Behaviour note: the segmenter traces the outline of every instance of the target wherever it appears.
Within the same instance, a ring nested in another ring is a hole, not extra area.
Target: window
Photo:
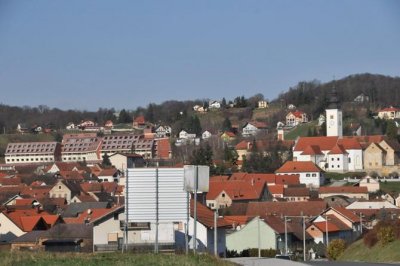
[[[334,158],[331,158],[331,161],[334,161]]]
[[[306,174],[306,177],[310,177],[310,174]]]
[[[222,197],[225,197],[225,193],[222,193]]]
[[[340,161],[340,158],[337,158],[337,161]]]
[[[118,220],[119,213],[118,215],[118,213],[114,213],[113,216],[114,220]]]
[[[61,189],[61,186],[59,186],[59,189]]]
[[[316,174],[312,174],[312,177],[316,177]]]
[[[340,168],[340,165],[337,165],[337,168]]]
[[[351,158],[349,156],[348,161],[348,163],[351,163]]]

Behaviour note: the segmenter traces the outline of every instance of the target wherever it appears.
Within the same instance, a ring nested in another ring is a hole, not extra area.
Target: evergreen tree
[[[227,131],[231,131],[232,127],[231,121],[230,121],[228,117],[223,121],[222,127],[222,131],[224,132]]]
[[[112,164],[107,153],[106,153],[103,155],[102,166],[106,168],[111,166]]]
[[[131,117],[125,109],[122,109],[120,112],[118,120],[118,123],[130,123],[132,122],[132,118]]]
[[[224,110],[226,108],[227,104],[226,100],[224,97],[221,102],[221,106]]]
[[[394,121],[388,121],[387,124],[386,131],[386,135],[391,139],[397,139],[397,129],[396,125]]]

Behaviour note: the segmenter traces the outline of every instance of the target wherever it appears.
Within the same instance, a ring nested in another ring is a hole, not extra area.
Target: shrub
[[[373,247],[378,241],[376,230],[370,230],[369,232],[364,235],[363,241],[365,245],[369,248]]]
[[[261,252],[261,256],[264,257],[268,257],[273,258],[277,254],[276,250],[272,249],[262,249]],[[251,248],[253,249],[243,250],[242,254],[243,256],[248,254],[249,257],[257,257],[258,255],[258,249],[256,248]]]
[[[344,252],[346,245],[344,240],[340,239],[335,239],[331,241],[328,246],[327,251],[328,258],[331,260],[335,260]]]
[[[395,240],[395,236],[393,227],[391,226],[386,226],[382,227],[378,230],[377,237],[380,242],[382,246],[384,246],[391,242]]]

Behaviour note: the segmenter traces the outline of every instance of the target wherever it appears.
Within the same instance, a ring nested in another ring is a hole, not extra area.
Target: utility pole
[[[260,229],[260,216],[257,217],[258,223],[257,221],[258,231],[258,257],[261,258],[261,244]]]
[[[197,199],[198,181],[198,166],[196,166],[195,172],[196,170],[195,178],[195,182],[194,199],[194,225],[193,242],[193,246],[194,244],[193,251],[194,255],[196,255],[197,247]]]
[[[287,233],[287,220],[285,215],[284,219],[285,231],[285,255],[289,254],[288,253],[288,248]]]
[[[214,255],[217,256],[218,256],[217,239],[217,226],[218,212],[218,208],[216,208],[214,214]]]
[[[363,231],[362,216],[362,212],[360,212],[360,232],[362,236]]]
[[[328,217],[326,213],[325,217],[326,221],[326,246],[330,245],[329,244],[328,231]]]
[[[155,245],[154,250],[157,255],[159,251],[158,235],[159,219],[159,168],[159,164],[157,161],[156,166],[156,219],[155,241]]]
[[[303,256],[304,256],[303,260],[306,261],[306,247],[305,232],[305,216],[303,216]]]

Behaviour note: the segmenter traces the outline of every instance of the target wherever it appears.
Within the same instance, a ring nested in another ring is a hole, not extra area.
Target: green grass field
[[[387,246],[383,247],[378,242],[374,247],[370,248],[366,247],[361,239],[351,245],[346,249],[344,253],[338,260],[343,261],[351,261],[374,262],[388,262],[392,263],[396,262],[400,262],[400,240],[397,240],[388,244]]]
[[[308,132],[309,132],[309,128],[314,128],[317,124],[317,122],[315,121],[311,121],[313,122],[301,124],[292,129],[292,130],[285,135],[285,139],[290,140],[294,140],[298,137],[303,137],[307,136]]]
[[[191,255],[187,256],[183,255],[167,254],[160,254],[156,255],[152,254],[110,253],[82,254],[84,253],[49,253],[41,252],[37,253],[33,252],[2,252],[0,255],[0,265],[9,266],[19,265],[24,266],[75,266],[83,265],[86,266],[103,266],[141,265],[145,266],[152,265],[202,265],[219,265],[226,266],[234,264],[216,258],[208,255],[199,255],[195,256]]]
[[[400,182],[381,182],[380,185],[380,189],[385,192],[388,193],[400,193]]]

